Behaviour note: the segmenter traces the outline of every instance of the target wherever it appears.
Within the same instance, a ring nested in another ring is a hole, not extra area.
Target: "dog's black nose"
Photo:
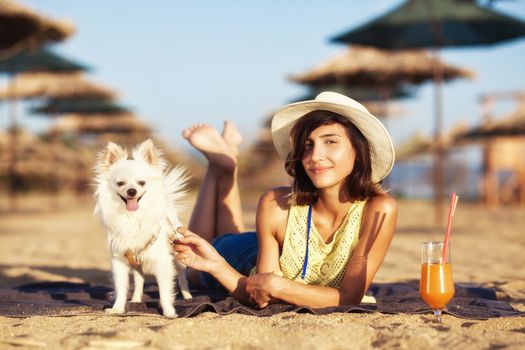
[[[132,197],[136,195],[137,194],[137,190],[133,188],[129,189],[127,191],[128,196]]]

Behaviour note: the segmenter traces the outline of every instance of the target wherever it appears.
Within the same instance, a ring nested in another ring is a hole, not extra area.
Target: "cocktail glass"
[[[452,298],[455,292],[452,275],[450,259],[450,246],[447,244],[446,257],[443,256],[443,252],[444,242],[425,242],[421,244],[421,270],[420,287],[419,292],[420,296],[433,311],[440,323],[442,311]]]

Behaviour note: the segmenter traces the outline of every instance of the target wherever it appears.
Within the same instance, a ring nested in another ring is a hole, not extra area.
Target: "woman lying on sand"
[[[240,134],[231,123],[226,122],[222,136],[210,125],[198,124],[184,130],[183,136],[208,159],[209,163],[188,228],[177,229],[185,237],[175,241],[174,250],[178,252],[177,259],[188,266],[188,277],[192,287],[216,289],[223,287],[242,302],[264,307],[275,301],[281,300],[292,304],[319,307],[359,304],[385,257],[394,233],[397,215],[396,201],[380,190],[379,183],[390,171],[394,162],[394,152],[391,139],[383,125],[360,104],[345,96],[330,91],[317,96],[315,100],[296,103],[286,106],[276,113],[272,121],[272,137],[278,153],[284,158],[286,171],[293,177],[292,187],[270,189],[261,196],[258,206],[256,220],[256,232],[244,233],[237,177],[237,148],[241,140]]]

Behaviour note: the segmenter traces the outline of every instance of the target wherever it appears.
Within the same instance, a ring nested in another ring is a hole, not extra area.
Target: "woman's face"
[[[302,164],[306,173],[314,185],[318,189],[325,189],[335,187],[339,190],[341,184],[353,170],[356,155],[345,128],[339,124],[331,124],[329,125],[323,125],[314,130],[308,137],[305,146],[305,150],[302,159]]]

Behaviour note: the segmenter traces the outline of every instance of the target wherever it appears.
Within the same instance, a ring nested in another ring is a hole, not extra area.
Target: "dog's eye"
[[[117,184],[117,186],[121,187],[121,186],[125,185],[125,182],[123,181],[118,181]]]
[[[146,182],[142,180],[137,183],[141,186],[143,186],[147,183]]]

